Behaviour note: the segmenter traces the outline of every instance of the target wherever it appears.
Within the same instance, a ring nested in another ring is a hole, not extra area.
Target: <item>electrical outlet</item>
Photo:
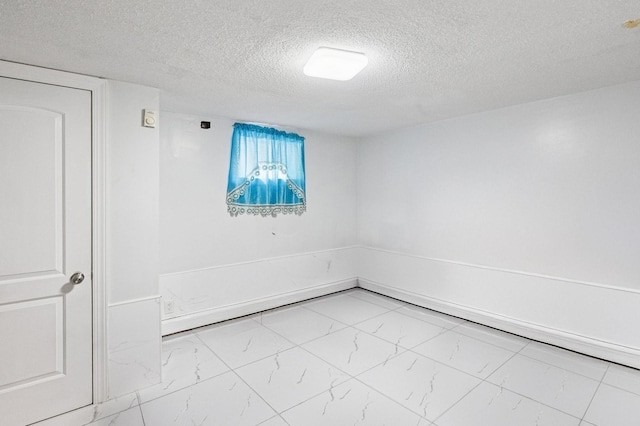
[[[165,300],[164,303],[164,313],[166,314],[170,314],[174,313],[174,301],[172,300]]]

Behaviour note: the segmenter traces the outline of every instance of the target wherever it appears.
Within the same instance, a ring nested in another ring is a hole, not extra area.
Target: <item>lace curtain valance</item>
[[[228,212],[233,216],[241,214],[249,214],[267,216],[275,216],[280,213],[301,215],[306,209],[304,150],[304,138],[294,133],[289,133],[271,128],[241,123],[235,123],[233,133],[227,195]]]

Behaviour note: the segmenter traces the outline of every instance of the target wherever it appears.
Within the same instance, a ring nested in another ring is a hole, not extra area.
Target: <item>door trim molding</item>
[[[108,363],[107,320],[108,302],[106,284],[106,81],[97,79],[96,84],[92,92],[92,192],[93,238],[92,242],[93,280],[93,356],[94,361],[93,382],[93,403],[95,404],[106,401],[108,397]]]
[[[92,256],[93,348],[93,404],[104,402],[107,397],[108,382],[107,369],[108,365],[107,324],[107,299],[105,266],[106,230],[105,226],[106,210],[105,196],[106,172],[105,162],[106,158],[106,137],[105,133],[106,123],[106,80],[98,78],[51,69],[0,60],[0,76],[90,91],[92,104]]]

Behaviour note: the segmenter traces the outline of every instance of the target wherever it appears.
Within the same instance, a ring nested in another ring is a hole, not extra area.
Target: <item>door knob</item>
[[[80,284],[84,281],[85,277],[85,275],[84,274],[80,272],[77,272],[73,274],[70,279],[70,282],[75,285]]]

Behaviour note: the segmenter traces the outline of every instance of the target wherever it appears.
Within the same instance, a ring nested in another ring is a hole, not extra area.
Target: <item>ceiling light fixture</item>
[[[364,53],[355,52],[324,47],[320,47],[311,56],[303,69],[304,74],[308,76],[335,80],[346,81],[351,79],[367,66],[368,60]]]

